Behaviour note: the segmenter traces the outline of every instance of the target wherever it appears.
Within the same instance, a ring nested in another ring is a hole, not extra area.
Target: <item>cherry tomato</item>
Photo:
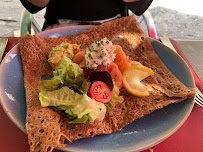
[[[106,103],[110,101],[111,97],[111,92],[107,85],[103,82],[101,81],[97,81],[93,83],[90,88],[90,94],[91,98],[95,99],[97,101],[102,103]]]

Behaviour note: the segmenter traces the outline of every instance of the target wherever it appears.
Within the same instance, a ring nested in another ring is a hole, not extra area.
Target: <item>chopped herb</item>
[[[107,54],[103,51],[102,50],[102,55],[106,55]]]
[[[97,50],[96,49],[92,49],[92,52],[97,52]]]
[[[100,54],[99,58],[103,58],[102,54],[101,56]]]
[[[115,50],[114,53],[117,53],[119,51]]]
[[[106,41],[107,44],[109,44],[109,41]]]
[[[107,91],[103,92],[106,94],[107,94]]]
[[[140,52],[143,53],[144,51],[144,49],[141,49]]]
[[[129,96],[131,94],[129,92],[125,92],[124,95]]]

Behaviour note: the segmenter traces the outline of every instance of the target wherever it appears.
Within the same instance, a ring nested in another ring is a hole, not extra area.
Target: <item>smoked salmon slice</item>
[[[123,86],[122,81],[122,74],[118,67],[116,63],[111,63],[108,70],[110,74],[116,85],[119,89],[122,88],[122,84]]]
[[[124,52],[123,51],[121,46],[119,45],[114,45],[116,48],[117,52],[114,62],[115,63],[117,64],[120,71],[122,73],[129,67],[131,66],[131,62]]]

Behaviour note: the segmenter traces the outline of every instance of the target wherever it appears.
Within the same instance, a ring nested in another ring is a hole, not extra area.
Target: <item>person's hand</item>
[[[51,0],[28,0],[30,3],[34,5],[39,7],[43,7],[47,6],[50,1]]]
[[[125,2],[134,2],[139,1],[141,0],[122,0]]]

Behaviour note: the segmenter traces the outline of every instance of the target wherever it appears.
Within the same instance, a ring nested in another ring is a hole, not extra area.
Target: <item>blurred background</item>
[[[149,9],[155,23],[157,31],[157,34],[159,37],[164,36],[177,40],[203,40],[203,13],[202,6],[203,2],[200,0],[154,0],[151,5]],[[19,36],[20,24],[21,15],[23,8],[19,0],[0,0],[0,30],[1,36],[10,37],[15,36]],[[42,27],[44,21],[43,17],[46,10],[43,10],[35,15],[38,22]]]

